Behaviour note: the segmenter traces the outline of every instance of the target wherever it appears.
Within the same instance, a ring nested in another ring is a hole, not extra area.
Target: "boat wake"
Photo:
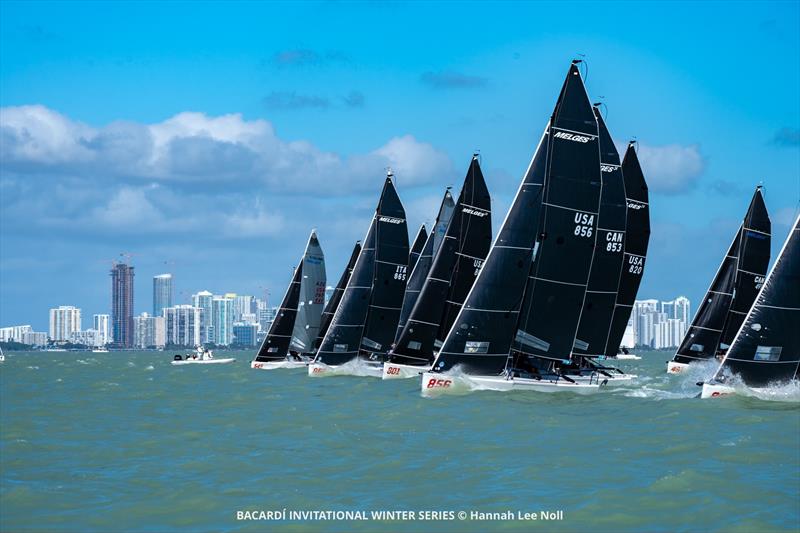
[[[335,376],[341,376],[374,377],[381,378],[383,369],[382,364],[379,367],[360,358],[356,358],[341,365],[333,366],[326,366],[325,371],[315,375],[320,377]]]

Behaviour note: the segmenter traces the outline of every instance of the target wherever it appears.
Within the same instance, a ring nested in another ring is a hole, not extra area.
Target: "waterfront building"
[[[157,317],[162,316],[162,310],[166,307],[172,307],[174,291],[173,284],[173,276],[169,273],[153,276],[153,309],[152,316]]]
[[[30,346],[43,347],[47,345],[48,339],[48,334],[45,332],[37,332],[30,330],[32,331],[25,331],[22,336],[22,341],[17,341]]]
[[[0,328],[0,342],[17,342],[24,343],[23,339],[25,334],[33,331],[32,326],[28,325],[20,325],[18,326],[12,326]]]
[[[233,325],[233,304],[234,298],[230,297],[230,293],[225,296],[214,296],[212,299],[212,318],[211,322],[213,329],[212,342],[217,345],[224,346],[231,344],[233,335],[232,327]]]
[[[54,341],[59,342],[64,342],[69,341],[73,332],[81,331],[81,309],[73,306],[58,306],[60,307],[50,309],[49,331],[50,338]]]
[[[134,282],[134,267],[121,263],[115,263],[111,269],[112,287],[112,340],[114,345],[125,348],[133,347]]]
[[[255,346],[258,339],[258,324],[238,322],[233,324],[233,333],[234,339],[233,343],[237,345],[248,346]]]
[[[213,342],[213,333],[214,335],[213,324],[211,323],[212,313],[212,307],[213,293],[204,290],[192,295],[192,303],[194,307],[203,309],[201,329],[201,337],[203,343],[209,343]]]
[[[166,343],[166,321],[164,316],[151,316],[146,313],[142,314],[134,318],[134,326],[135,336],[134,345],[138,348],[163,348]]]
[[[86,329],[88,330],[74,331],[70,334],[69,342],[90,347],[97,347],[102,345],[97,341],[100,339],[97,331],[93,329]]]
[[[193,347],[203,343],[202,337],[203,309],[189,305],[178,305],[162,309],[165,324],[165,343],[181,346]]]
[[[99,346],[103,346],[110,343],[112,340],[109,334],[110,332],[110,315],[106,314],[93,314],[93,329],[98,332],[98,337]]]

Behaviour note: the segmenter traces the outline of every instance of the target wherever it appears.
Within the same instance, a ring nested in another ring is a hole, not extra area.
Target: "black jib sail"
[[[617,355],[625,330],[627,326],[643,275],[650,234],[649,199],[648,188],[634,147],[636,143],[632,142],[628,146],[622,164],[622,171],[625,189],[627,207],[626,212],[625,250],[616,301],[607,344],[604,352],[606,356],[612,357]]]
[[[314,351],[317,351],[332,321],[335,312],[338,307],[347,284],[349,280],[358,256],[361,250],[360,242],[356,242],[348,262],[340,278],[330,299],[326,305],[322,315],[319,334],[314,343]]]
[[[600,177],[599,152],[596,138],[597,126],[577,68],[574,63],[570,68],[553,113],[496,239],[478,276],[448,334],[432,368],[435,372],[446,371],[458,364],[469,374],[498,375],[505,370],[512,342],[519,325],[519,314],[534,255],[534,248],[539,232],[543,201],[543,187],[547,173],[554,173],[558,183],[552,193],[552,200],[563,200],[563,196],[570,195],[571,180],[563,180],[564,176],[579,177],[574,184],[581,184],[584,171],[597,179],[597,204],[599,200]],[[563,144],[576,145],[589,144],[593,146],[593,161],[586,161],[582,158],[563,157]],[[584,227],[584,234],[596,223],[596,215],[590,225],[588,215],[573,226]],[[594,137],[581,133],[590,125],[584,122],[594,123]],[[557,157],[552,158],[555,143],[561,145],[555,152]],[[571,347],[575,331],[568,340]],[[550,235],[553,239],[557,240],[559,235]],[[582,294],[578,305],[582,305]],[[578,194],[584,201],[584,195]]]
[[[390,361],[401,364],[416,365],[429,365],[433,360],[434,352],[449,330],[481,267],[491,245],[491,199],[476,155],[471,163],[444,238],[416,302],[390,356]]]
[[[421,254],[428,236],[425,224],[422,224],[416,236],[410,249],[408,265],[408,273],[412,272]]]
[[[714,381],[724,381],[728,373],[738,374],[747,386],[758,386],[797,378],[800,370],[800,287],[800,216],[798,216],[761,290],[734,339],[714,377]]]
[[[293,277],[286,291],[276,315],[266,336],[254,360],[258,362],[283,361],[287,357],[292,336],[300,294],[303,266],[303,257],[294,271]]]
[[[389,175],[386,179],[379,203],[339,305],[314,360],[329,365],[339,365],[357,357],[364,341],[364,349],[370,352],[379,352],[388,348],[396,327],[403,293],[406,284],[408,253],[408,237],[404,210]]]
[[[626,199],[624,182],[618,152],[598,108],[594,107],[594,112],[598,122],[600,145],[600,161],[603,180],[597,238],[592,266],[580,321],[574,347],[574,354],[585,355],[604,355],[610,333],[624,256],[624,241],[626,225]]]
[[[397,341],[419,296],[421,290],[426,280],[435,256],[444,239],[445,233],[453,213],[454,201],[448,187],[443,197],[436,220],[415,266],[410,272],[403,300],[402,307],[395,334],[394,340]]]
[[[741,312],[750,309],[766,273],[769,259],[770,235],[770,222],[760,189],[757,187],[744,220],[738,229],[731,244],[672,361],[685,364],[715,357],[729,345],[744,317]],[[734,308],[737,313],[730,313]]]
[[[573,65],[554,115],[551,127],[551,141],[536,254],[527,284],[519,322],[512,347],[515,368],[526,367],[527,355],[559,361],[570,360],[582,311],[596,243],[602,184],[598,124],[577,68]]]

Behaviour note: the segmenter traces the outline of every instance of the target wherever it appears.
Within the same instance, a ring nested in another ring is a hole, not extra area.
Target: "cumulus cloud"
[[[666,194],[679,194],[687,192],[695,187],[706,166],[705,158],[700,153],[699,145],[679,145],[651,146],[640,144],[638,155],[650,189],[654,192]]]
[[[485,86],[489,83],[486,78],[478,76],[464,74],[459,72],[447,71],[433,72],[429,71],[424,73],[420,76],[420,80],[425,84],[436,89],[461,89],[480,88]]]
[[[245,120],[239,113],[212,117],[202,113],[184,112],[156,124],[120,122],[97,128],[75,121],[43,106],[4,107],[0,112],[0,140],[2,147],[0,162],[5,170],[20,175],[51,177],[55,175],[102,179],[125,178],[132,181],[180,184],[195,187],[222,187],[231,190],[244,190],[262,187],[274,192],[314,193],[321,195],[345,195],[364,191],[381,176],[385,167],[392,166],[399,178],[407,184],[423,184],[452,174],[452,167],[448,157],[438,149],[409,135],[394,137],[369,152],[345,157],[333,152],[324,151],[307,141],[282,139],[276,133],[271,123],[265,120]]]
[[[784,147],[795,147],[800,146],[800,129],[785,127],[778,130],[774,135],[771,141],[773,145]]]

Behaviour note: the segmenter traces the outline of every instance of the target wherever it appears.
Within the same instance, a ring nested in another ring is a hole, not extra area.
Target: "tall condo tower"
[[[162,316],[162,309],[173,306],[173,276],[169,273],[153,276],[153,316],[158,317]]]
[[[112,330],[113,342],[115,346],[125,348],[133,347],[134,343],[133,318],[134,302],[134,268],[124,263],[115,263],[111,269],[112,287]]]

